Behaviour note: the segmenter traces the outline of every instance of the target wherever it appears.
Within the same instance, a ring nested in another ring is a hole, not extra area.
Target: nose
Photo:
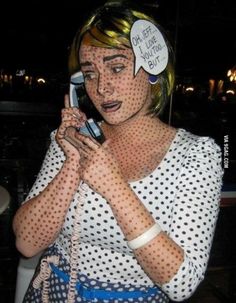
[[[100,74],[99,76],[97,88],[98,93],[103,96],[107,95],[111,95],[113,91],[113,89],[111,81],[108,76],[109,75],[104,74]]]

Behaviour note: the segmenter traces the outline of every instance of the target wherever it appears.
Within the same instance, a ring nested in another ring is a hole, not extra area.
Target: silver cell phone
[[[77,89],[84,83],[84,79],[83,75],[81,71],[71,74],[69,90],[69,94],[70,106],[73,107],[79,107],[79,98],[77,94]],[[85,126],[78,129],[79,132],[84,135],[91,136],[95,139],[100,143],[104,143],[105,139],[104,135],[100,127],[97,122],[94,119],[90,118],[89,119],[85,121]]]

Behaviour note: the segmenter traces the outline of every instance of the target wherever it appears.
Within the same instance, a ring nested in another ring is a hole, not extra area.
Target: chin
[[[120,120],[114,119],[108,119],[104,118],[104,121],[108,124],[113,126],[118,125],[122,123]]]

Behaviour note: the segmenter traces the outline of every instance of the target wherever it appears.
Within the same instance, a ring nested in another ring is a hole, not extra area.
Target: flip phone
[[[79,107],[79,98],[76,91],[84,82],[84,78],[82,72],[80,71],[73,74],[72,75],[70,79],[69,95],[70,105],[72,107]],[[78,129],[79,132],[84,135],[90,135],[100,143],[104,143],[105,139],[104,135],[100,127],[96,121],[91,118],[85,121],[85,126]]]

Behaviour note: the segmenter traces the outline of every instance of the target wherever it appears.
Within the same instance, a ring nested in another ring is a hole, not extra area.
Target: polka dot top
[[[212,138],[195,136],[186,130],[179,128],[165,156],[161,162],[151,174],[140,180],[128,183],[130,186],[144,204],[161,227],[184,251],[184,260],[176,275],[167,283],[160,286],[165,293],[173,300],[180,301],[190,296],[202,280],[206,269],[219,210],[222,180],[221,152],[219,147]],[[80,231],[80,239],[78,257],[78,271],[100,281],[115,283],[119,282],[134,285],[141,285],[150,286],[154,285],[138,263],[132,252],[129,248],[122,232],[115,219],[108,203],[98,194],[82,182],[72,201],[59,236],[56,240],[56,244],[64,257],[69,260],[70,252],[70,241],[73,230],[76,209],[79,207]],[[64,155],[56,141],[54,131],[51,135],[51,143],[40,171],[27,199],[31,198],[41,192],[49,182],[53,179],[60,169],[65,159]],[[77,203],[83,196],[82,203]]]

